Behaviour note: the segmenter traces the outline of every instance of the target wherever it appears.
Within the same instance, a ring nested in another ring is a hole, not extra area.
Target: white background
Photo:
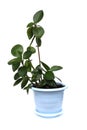
[[[87,78],[87,45],[86,47],[87,41],[87,0],[0,0],[0,58],[0,130],[27,130],[31,129],[35,130],[36,129],[40,130],[42,129],[63,130],[68,129],[66,130],[75,129],[82,129],[86,130],[87,128],[86,124],[87,120]],[[43,20],[41,24],[45,29],[45,34],[43,38],[43,44],[41,50],[41,57],[43,61],[50,65],[54,65],[57,64],[63,66],[63,70],[56,73],[68,87],[68,88],[65,92],[64,105],[63,103],[64,114],[58,118],[50,119],[46,119],[38,117],[34,114],[34,107],[33,100],[32,91],[30,91],[30,95],[27,95],[26,92],[20,89],[21,86],[13,87],[13,72],[11,71],[11,67],[7,65],[8,59],[9,61],[11,57],[10,52],[11,47],[16,44],[21,44],[26,47],[29,43],[26,33],[26,26],[32,19],[32,15],[37,11],[43,9],[45,14]]]

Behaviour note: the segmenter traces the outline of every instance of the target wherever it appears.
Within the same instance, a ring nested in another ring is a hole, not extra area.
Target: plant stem
[[[37,47],[38,53],[39,64],[41,67],[40,56],[40,52],[39,47]]]
[[[35,36],[34,36],[31,41],[30,45],[30,47],[33,42],[35,37]]]
[[[38,46],[37,45],[38,54],[39,64],[41,68],[41,64],[40,55],[40,51]],[[42,79],[42,73],[41,75],[41,81]],[[39,82],[40,84],[40,79]]]

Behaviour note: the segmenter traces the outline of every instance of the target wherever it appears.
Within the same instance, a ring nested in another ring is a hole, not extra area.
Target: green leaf
[[[33,36],[33,28],[31,27],[27,29],[27,35],[30,40]]]
[[[27,27],[31,27],[35,24],[32,22],[31,22],[27,25]]]
[[[12,65],[12,70],[15,71],[17,70],[20,65],[20,64],[22,61],[22,59],[20,58],[15,58],[11,60],[7,63],[10,65]]]
[[[52,66],[50,70],[50,71],[54,71],[61,70],[63,68],[60,66]]]
[[[36,75],[40,74],[41,76],[42,72],[42,69],[40,65],[37,65],[35,69],[34,67],[34,71],[33,69],[32,74]]]
[[[44,33],[44,29],[41,27],[34,27],[33,29],[33,33],[36,38],[41,38],[42,37]]]
[[[28,82],[28,77],[26,77],[28,76],[24,77],[22,83],[21,84],[21,88],[24,88]]]
[[[41,39],[40,38],[36,38],[36,42],[38,47],[42,46],[41,45]]]
[[[27,71],[31,72],[32,65],[31,61],[27,60],[25,61],[25,65],[27,69]]]
[[[30,57],[32,53],[29,51],[25,51],[23,55],[24,60],[25,59],[29,59],[29,57]]]
[[[24,65],[22,68],[21,66],[18,70],[19,76],[24,77],[27,73],[27,69]]]
[[[20,58],[15,58],[9,61],[8,62],[9,66],[10,65],[22,62],[22,59]]]
[[[39,10],[41,11],[36,12],[33,17],[34,24],[35,23],[36,23],[40,22],[43,17],[44,13],[43,14],[43,10]]]
[[[44,76],[45,79],[48,80],[54,80],[55,76],[54,76],[53,72],[49,71],[47,71]]]
[[[41,63],[43,66],[47,71],[50,70],[50,67],[45,63],[41,61]]]
[[[29,85],[27,86],[23,89],[27,91],[27,95],[29,92],[30,87],[31,89],[31,84],[27,84]]]
[[[23,46],[19,44],[18,44],[14,46],[11,50],[12,55],[16,57],[21,57],[23,52]]]
[[[30,46],[26,49],[28,50],[24,52],[23,57],[25,59],[29,59],[30,56],[36,52],[36,49],[34,47]]]
[[[15,71],[19,68],[20,64],[19,62],[12,64],[12,70]]]
[[[14,84],[14,86],[18,85],[22,80],[22,78],[21,78],[17,80],[16,80]]]
[[[27,48],[27,51],[30,51],[31,53],[32,54],[36,52],[36,49],[34,47],[30,46]]]
[[[14,80],[16,80],[20,77],[18,71],[14,76]]]
[[[33,74],[32,79],[33,82],[36,82],[41,79],[41,74],[35,73],[37,74]]]
[[[37,74],[40,74],[41,76],[42,72],[42,69],[40,65],[38,65],[36,66]]]

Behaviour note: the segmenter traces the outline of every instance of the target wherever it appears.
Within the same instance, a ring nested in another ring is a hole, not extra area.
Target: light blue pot
[[[63,111],[62,109],[62,105],[63,101],[64,91],[67,87],[65,86],[61,88],[48,89],[44,89],[32,87],[32,89],[34,93],[35,107],[36,107],[35,109],[35,113],[40,116],[42,117],[49,118],[55,117],[61,115]]]

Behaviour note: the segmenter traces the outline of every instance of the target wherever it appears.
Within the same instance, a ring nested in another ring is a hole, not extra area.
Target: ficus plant
[[[27,91],[27,94],[29,90],[33,85],[33,87],[42,88],[57,88],[59,87],[55,80],[56,77],[59,81],[60,80],[59,78],[55,76],[54,71],[57,71],[62,69],[62,67],[57,65],[50,67],[45,63],[41,60],[40,55],[40,48],[42,44],[42,38],[45,32],[43,27],[37,24],[43,19],[44,14],[43,10],[40,10],[34,14],[32,22],[30,22],[27,26],[27,35],[30,42],[30,43],[27,47],[25,51],[24,50],[23,46],[20,44],[18,44],[12,47],[11,52],[11,54],[15,57],[9,61],[8,60],[8,64],[12,66],[12,69],[15,74],[14,73],[14,77],[15,83],[14,81],[14,86],[19,84],[19,83],[21,84],[21,88]],[[32,60],[32,56],[36,54],[36,51],[38,54],[38,64],[36,65],[34,65]]]

